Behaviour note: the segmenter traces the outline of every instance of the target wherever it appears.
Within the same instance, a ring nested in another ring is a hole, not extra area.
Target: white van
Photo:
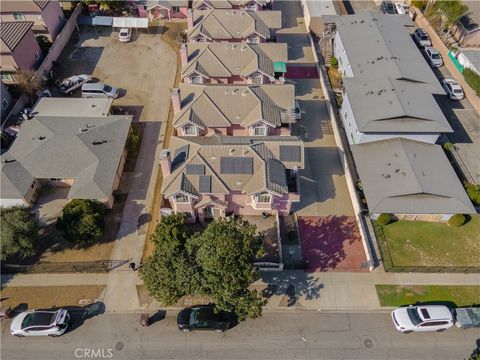
[[[114,87],[98,82],[96,83],[87,83],[82,86],[82,97],[87,98],[99,97],[103,97],[118,98],[118,89]]]

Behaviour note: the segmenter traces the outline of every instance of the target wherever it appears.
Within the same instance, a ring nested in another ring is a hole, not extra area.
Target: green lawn
[[[471,217],[470,221],[464,225],[458,228],[453,228],[444,223],[437,223],[414,221],[397,221],[383,227],[383,229],[393,265],[397,267],[408,266],[455,266],[462,267],[479,266],[480,252],[480,216],[476,215]],[[381,238],[379,238],[379,245],[385,247]],[[385,262],[391,262],[385,255]]]
[[[396,285],[376,285],[376,290],[381,306],[386,306],[393,307],[414,304],[417,302],[422,302],[449,303],[458,307],[465,306],[469,306],[480,303],[480,286],[454,286],[432,285],[410,285],[406,286]]]

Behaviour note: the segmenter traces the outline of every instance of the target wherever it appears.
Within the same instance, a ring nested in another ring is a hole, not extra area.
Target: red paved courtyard
[[[368,271],[366,264],[366,259],[361,238],[355,218],[346,216],[329,216],[327,217],[298,217],[298,224],[301,240],[302,254],[308,265],[306,271],[312,272],[317,271],[356,271],[354,272]]]

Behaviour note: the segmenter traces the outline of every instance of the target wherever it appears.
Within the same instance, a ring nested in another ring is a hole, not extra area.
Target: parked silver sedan
[[[54,311],[39,311],[33,310],[22,312],[13,319],[10,327],[10,331],[12,335],[20,337],[29,336],[52,336],[54,337],[62,335],[67,329],[70,322],[70,316],[65,308]]]
[[[442,85],[447,94],[451,100],[462,100],[465,96],[462,88],[460,84],[453,79],[449,78],[442,81]]]

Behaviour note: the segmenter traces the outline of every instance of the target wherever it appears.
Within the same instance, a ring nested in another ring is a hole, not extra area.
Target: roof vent
[[[233,49],[234,49],[238,46],[236,44],[232,44],[231,47]]]
[[[79,128],[79,132],[86,132],[88,129],[89,128]]]
[[[3,163],[9,163],[14,162],[17,160],[13,159],[5,159],[4,158]]]
[[[242,152],[242,156],[244,156],[248,154],[248,150],[247,149],[243,149]]]
[[[236,185],[240,186],[241,184],[242,186],[242,181],[238,180],[237,182],[236,180]]]
[[[242,45],[241,47],[241,51],[244,51],[248,48],[247,47],[246,45]]]
[[[39,140],[43,140],[47,138],[44,136],[39,136],[38,138]]]
[[[97,141],[95,140],[90,143],[93,145],[98,145],[102,144],[107,143],[107,140],[101,140]]]
[[[232,155],[235,151],[235,149],[234,148],[230,148],[229,150],[229,154]]]
[[[243,90],[242,94],[240,95],[245,96],[248,94],[248,90]]]

